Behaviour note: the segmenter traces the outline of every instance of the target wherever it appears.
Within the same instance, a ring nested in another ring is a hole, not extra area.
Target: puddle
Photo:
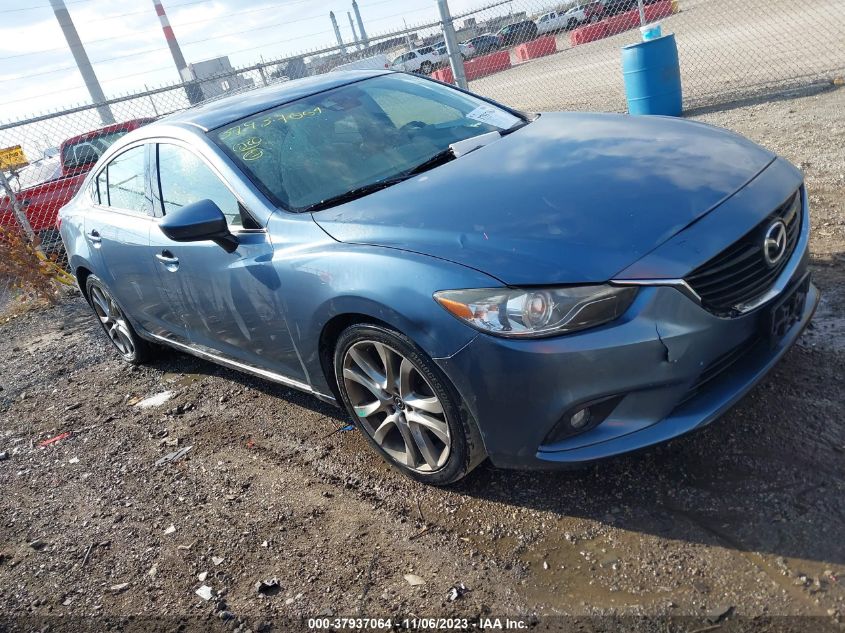
[[[200,380],[203,377],[199,374],[188,373],[188,374],[169,372],[165,372],[162,377],[163,382],[178,388],[186,387]]]

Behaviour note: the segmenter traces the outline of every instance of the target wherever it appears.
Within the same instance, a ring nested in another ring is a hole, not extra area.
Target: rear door
[[[303,379],[304,373],[290,336],[284,314],[285,293],[273,262],[273,247],[266,231],[253,221],[242,201],[203,157],[189,146],[174,142],[158,144],[156,154],[157,178],[154,182],[157,213],[164,215],[190,203],[205,199],[213,200],[226,216],[230,229],[240,241],[237,250],[232,254],[210,241],[179,243],[171,241],[156,226],[150,238],[159,261],[158,276],[162,287],[172,296],[180,316],[186,324],[192,346],[294,379]]]
[[[140,143],[130,146],[116,155],[95,174],[92,206],[85,215],[84,224],[85,235],[97,262],[95,273],[103,280],[123,310],[135,324],[154,334],[169,335],[173,332],[184,337],[184,327],[172,311],[164,295],[160,292],[154,255],[148,238],[154,223],[147,157],[149,144]]]

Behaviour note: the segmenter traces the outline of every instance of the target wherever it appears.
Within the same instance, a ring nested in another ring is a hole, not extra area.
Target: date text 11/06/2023
[[[307,625],[309,630],[342,630],[346,629],[363,630],[386,630],[395,628],[409,630],[527,630],[529,626],[529,620],[517,618],[498,618],[494,617],[470,618],[393,618],[339,617],[308,618]]]

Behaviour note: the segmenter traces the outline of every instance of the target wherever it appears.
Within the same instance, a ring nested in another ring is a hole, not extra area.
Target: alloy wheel
[[[89,292],[92,306],[104,329],[114,345],[123,356],[130,358],[134,355],[136,350],[132,334],[124,315],[108,292],[102,287],[98,285],[91,285]]]
[[[450,431],[443,406],[429,383],[414,363],[391,347],[383,343],[365,340],[353,344],[344,355],[342,369],[344,386],[362,427],[385,452],[398,463],[417,472],[429,473],[439,470],[448,462],[451,449]]]

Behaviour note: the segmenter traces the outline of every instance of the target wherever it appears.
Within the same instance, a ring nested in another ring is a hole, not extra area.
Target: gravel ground
[[[338,411],[310,397],[170,351],[148,367],[131,368],[117,360],[78,293],[51,308],[31,311],[0,326],[0,630],[77,630],[136,624],[143,630],[212,629],[291,630],[296,618],[319,615],[370,616],[478,616],[546,617],[579,615],[578,630],[607,630],[607,620],[582,619],[592,616],[710,617],[711,627],[741,622],[741,630],[772,625],[771,616],[817,617],[775,621],[799,630],[834,630],[845,611],[845,427],[845,331],[845,156],[845,90],[827,92],[697,114],[694,118],[734,129],[783,154],[805,171],[813,210],[812,269],[825,296],[814,324],[770,376],[724,418],[699,432],[645,452],[601,463],[581,472],[533,473],[502,471],[483,463],[465,482],[448,489],[425,488],[399,476],[374,456]],[[171,398],[145,410],[137,401],[168,390]],[[179,448],[191,449],[182,459],[158,466],[156,461]],[[631,626],[668,630],[658,621],[629,620]],[[447,594],[458,582],[471,590],[452,602]],[[279,585],[260,594],[255,583],[275,578]],[[710,630],[706,618],[679,630]],[[41,449],[38,442],[66,433],[71,435]],[[208,602],[194,593],[205,585],[214,591]],[[424,584],[410,585],[404,575],[418,575]]]

